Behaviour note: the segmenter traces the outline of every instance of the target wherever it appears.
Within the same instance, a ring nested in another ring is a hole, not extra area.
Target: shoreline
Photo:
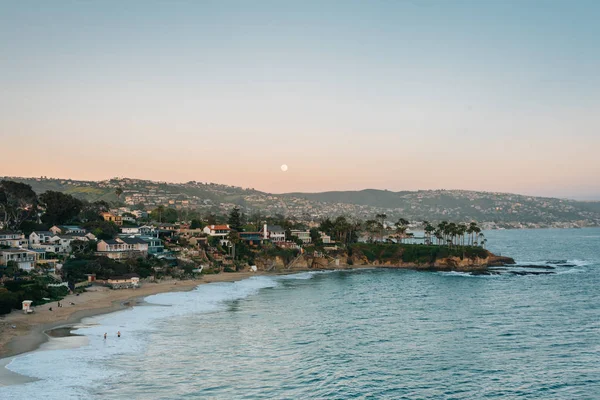
[[[37,307],[35,314],[24,314],[19,310],[14,310],[0,319],[0,387],[33,382],[38,379],[16,373],[8,369],[7,365],[16,357],[30,352],[46,350],[43,347],[66,346],[59,344],[61,340],[86,336],[69,333],[84,319],[110,313],[145,304],[143,298],[156,294],[183,291],[190,291],[202,284],[222,282],[235,282],[255,276],[274,276],[316,271],[376,269],[405,269],[419,271],[445,270],[402,265],[352,265],[342,264],[334,267],[313,269],[297,268],[273,272],[236,272],[211,275],[203,275],[201,279],[187,280],[168,280],[155,283],[149,282],[136,289],[123,289],[115,290],[104,287],[94,287],[78,296],[74,294],[68,295],[62,300],[63,306],[58,308],[56,302],[48,303]],[[53,311],[49,311],[49,307],[53,307]],[[74,306],[70,302],[77,302]]]
[[[47,332],[60,328],[64,328],[80,323],[85,318],[97,316],[125,309],[143,303],[142,299],[155,294],[180,291],[189,291],[202,284],[217,282],[234,282],[254,276],[265,275],[259,272],[234,272],[212,275],[204,275],[202,279],[192,280],[171,280],[154,283],[144,283],[142,287],[135,289],[126,289],[114,290],[102,287],[96,287],[78,296],[72,294],[65,297],[61,302],[64,306],[57,308],[57,302],[48,303],[37,307],[34,314],[24,314],[19,310],[14,310],[0,319],[0,369],[6,369],[5,360],[26,353],[38,350],[44,343],[48,342],[51,336]],[[53,307],[53,311],[49,311],[49,307]],[[70,302],[77,303],[71,306]]]

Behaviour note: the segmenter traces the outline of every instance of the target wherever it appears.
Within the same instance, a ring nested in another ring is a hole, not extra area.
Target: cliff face
[[[401,258],[403,252],[381,255],[374,259],[371,253],[370,258],[362,252],[354,250],[350,255],[346,252],[339,252],[329,257],[317,257],[306,255],[298,257],[290,264],[285,264],[281,258],[276,257],[256,265],[263,270],[313,270],[348,268],[364,266],[369,266],[426,270],[455,271],[465,271],[482,270],[492,266],[514,264],[514,259],[507,257],[497,256],[488,251],[481,252],[481,256],[449,256],[426,260],[406,262]]]

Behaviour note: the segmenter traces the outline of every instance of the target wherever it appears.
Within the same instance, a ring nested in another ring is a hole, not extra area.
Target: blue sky
[[[600,162],[596,154],[600,141],[600,1],[312,1],[292,2],[270,1],[131,1],[125,2],[43,1],[15,2],[0,1],[0,129],[6,154],[5,175],[56,176],[96,179],[123,176],[180,181],[190,180],[215,181],[278,192],[373,188],[394,189],[462,188],[577,197],[600,197]],[[88,161],[75,168],[64,163],[48,163],[57,152],[68,158],[75,154]],[[291,167],[285,174],[279,170],[283,162]],[[227,160],[225,165],[214,166],[216,158]],[[20,164],[25,156],[34,158],[25,166]]]

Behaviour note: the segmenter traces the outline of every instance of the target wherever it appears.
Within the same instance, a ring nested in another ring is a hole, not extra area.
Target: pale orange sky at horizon
[[[379,3],[375,6],[307,3],[236,3],[236,7],[202,2],[181,3],[180,7],[131,2],[127,7],[79,3],[44,8],[15,2],[0,17],[0,51],[4,56],[0,85],[0,176],[42,176],[91,180],[125,177],[175,182],[197,181],[221,183],[276,193],[299,191],[308,192],[373,188],[390,190],[457,189],[506,192],[560,197],[600,199],[600,82],[595,19],[587,11],[568,4],[555,4],[553,13],[537,10],[535,23],[525,24],[532,13],[498,3],[438,4],[439,12],[413,4]],[[578,19],[555,18],[573,13]],[[280,170],[282,163],[289,166],[287,173]]]

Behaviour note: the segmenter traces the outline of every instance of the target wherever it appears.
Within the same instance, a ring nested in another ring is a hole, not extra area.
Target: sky
[[[181,182],[192,180],[228,184],[272,192],[346,190],[373,188],[395,190],[440,189],[468,189],[590,199],[600,196],[600,1],[459,0],[335,1],[179,1],[0,1],[0,176],[42,176],[92,180],[125,177]]]

